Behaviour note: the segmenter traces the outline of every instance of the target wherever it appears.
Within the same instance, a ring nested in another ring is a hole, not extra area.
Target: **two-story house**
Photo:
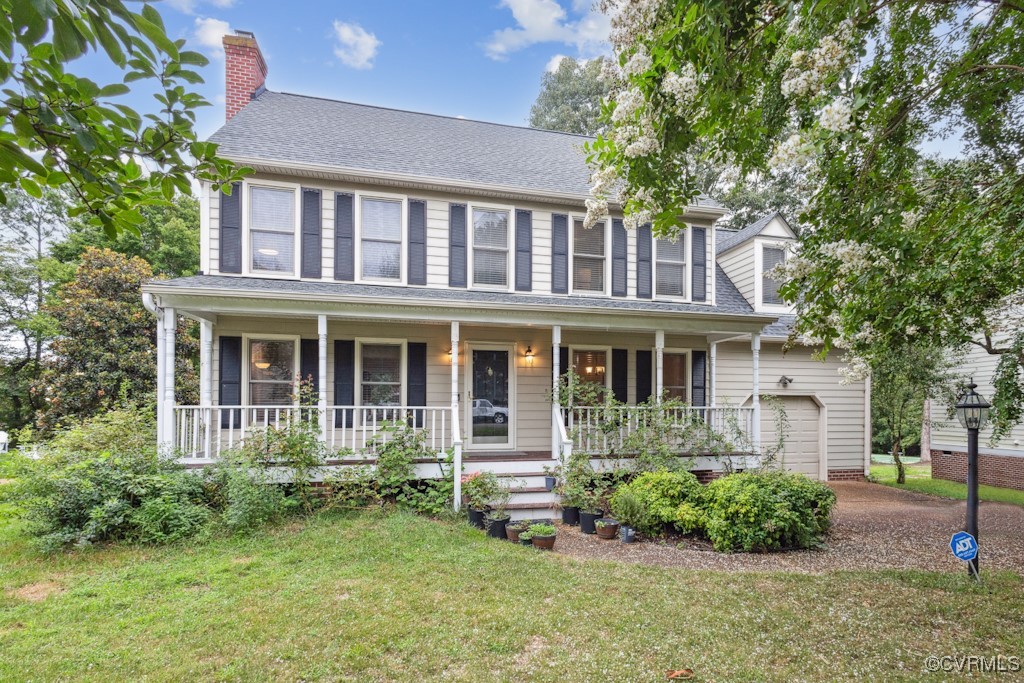
[[[761,407],[763,394],[780,396],[788,414],[785,465],[823,480],[864,476],[869,456],[868,385],[841,385],[837,361],[818,362],[806,346],[782,353],[792,312],[780,299],[769,271],[793,246],[795,236],[781,215],[771,215],[739,232],[715,230],[724,207],[703,197],[679,219],[683,230],[678,241],[654,239],[649,226],[627,231],[620,212],[590,230],[582,226],[590,172],[582,149],[587,137],[270,91],[263,84],[268,69],[252,34],[226,35],[227,123],[212,136],[223,156],[256,171],[228,195],[204,185],[201,192],[201,275],[146,284],[144,297],[160,321],[160,438],[191,463],[205,464],[256,427],[278,423],[293,412],[296,377],[312,377],[322,414],[322,437],[342,462],[362,451],[388,418],[411,419],[436,449],[455,448],[467,471],[484,466],[522,475],[525,482],[571,448],[601,452],[580,425],[589,419],[584,410],[568,415],[551,400],[561,373],[573,370],[584,380],[601,383],[631,407],[661,395],[681,398],[713,425],[729,420],[746,431],[751,454],[775,437],[776,421]],[[201,406],[178,406],[173,398],[175,315],[184,315],[201,322]],[[719,465],[706,457],[696,467],[710,475]]]

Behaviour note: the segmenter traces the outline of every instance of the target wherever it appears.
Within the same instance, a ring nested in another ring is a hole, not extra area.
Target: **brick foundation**
[[[979,454],[978,469],[980,484],[1020,490],[1024,490],[1024,457],[1014,456]],[[932,450],[932,478],[966,483],[967,461],[966,452]]]
[[[701,484],[707,484],[716,479],[725,475],[722,471],[710,470],[691,470],[691,473],[695,475]]]
[[[864,469],[832,469],[828,471],[828,481],[864,481],[865,477]]]

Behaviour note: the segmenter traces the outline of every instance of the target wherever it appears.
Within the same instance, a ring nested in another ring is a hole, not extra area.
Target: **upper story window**
[[[503,210],[481,209],[474,208],[472,216],[473,226],[473,285],[478,286],[504,288],[508,286],[509,252],[509,213]]]
[[[784,248],[778,247],[770,247],[766,245],[762,247],[762,305],[785,305],[785,302],[779,293],[780,282],[772,276],[773,270],[778,266],[784,263],[786,259],[786,252]]]
[[[250,186],[249,205],[249,216],[251,260],[251,270],[290,274],[294,274],[295,264],[296,202],[294,190],[257,186]]]
[[[686,239],[681,235],[676,241],[657,239],[655,244],[656,274],[656,291],[659,296],[686,297]]]
[[[362,261],[361,272],[363,278],[383,280],[401,280],[402,266],[402,202],[398,201],[364,197],[361,201],[361,247]]]
[[[605,293],[606,229],[606,224],[602,222],[589,229],[584,227],[583,219],[573,219],[573,291]]]

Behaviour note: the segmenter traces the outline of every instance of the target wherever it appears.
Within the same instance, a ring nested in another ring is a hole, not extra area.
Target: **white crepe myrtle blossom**
[[[611,28],[609,39],[618,54],[626,53],[630,47],[649,35],[656,22],[658,15],[666,3],[662,0],[601,0],[598,7],[603,13],[611,18]]]
[[[841,360],[846,364],[838,370],[840,377],[840,384],[847,385],[863,381],[870,375],[870,365],[868,361],[862,357],[851,354],[847,354]]]
[[[791,55],[789,67],[784,75],[781,90],[783,95],[797,97],[813,97],[822,92],[824,86],[850,64],[853,59],[852,41],[853,37],[852,23],[848,20],[842,22],[834,35],[824,37],[816,48],[810,51],[798,50]]]
[[[780,170],[803,166],[810,158],[813,147],[805,141],[800,134],[794,133],[778,145],[768,162],[769,168]]]
[[[849,131],[853,127],[852,116],[852,109],[850,100],[845,97],[840,97],[827,105],[820,111],[818,121],[821,128],[836,133],[844,133]]]
[[[680,71],[667,73],[662,80],[661,91],[674,100],[677,112],[686,107],[694,100],[697,94],[698,82],[696,71],[692,64],[686,64]]]
[[[644,107],[646,103],[642,92],[636,87],[630,87],[622,90],[615,95],[615,108],[612,114],[612,121],[616,124],[620,124],[626,121],[635,119],[637,115]]]
[[[640,44],[627,61],[623,68],[623,73],[627,78],[645,73],[652,67],[653,61],[644,46]]]
[[[588,229],[593,227],[601,221],[608,217],[609,212],[607,199],[596,197],[590,197],[585,200],[586,213],[583,224],[584,228]]]

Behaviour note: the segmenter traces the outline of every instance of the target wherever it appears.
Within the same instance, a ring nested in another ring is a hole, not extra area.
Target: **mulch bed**
[[[965,571],[964,564],[952,556],[948,546],[951,534],[964,527],[966,503],[901,490],[876,484],[851,482],[831,484],[839,497],[833,513],[833,524],[824,549],[775,553],[716,553],[704,540],[680,536],[644,541],[628,545],[583,534],[578,527],[560,526],[555,552],[564,556],[582,559],[602,559],[680,568],[734,571],[776,571],[818,573],[839,570],[912,569],[935,571]],[[1024,507],[1006,504],[982,502],[979,525],[982,569],[1008,569],[1024,575]]]

